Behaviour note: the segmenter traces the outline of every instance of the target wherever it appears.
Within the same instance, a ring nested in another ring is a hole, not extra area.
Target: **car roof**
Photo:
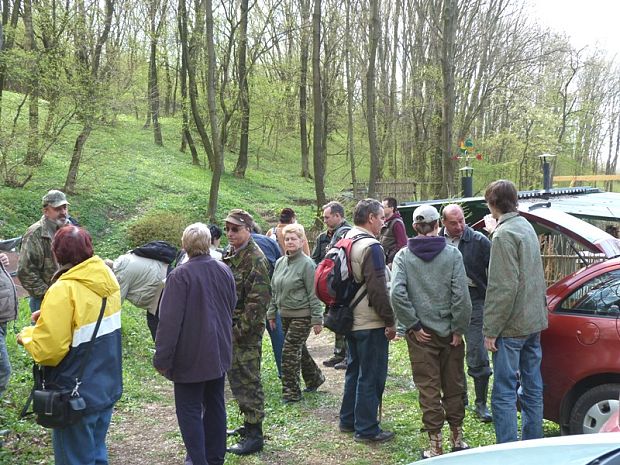
[[[529,465],[546,465],[560,463],[564,465],[586,465],[605,454],[616,450],[620,451],[620,433],[601,433],[597,434],[591,434],[555,437],[524,441],[513,442],[470,449],[424,460],[424,465],[475,465],[500,463],[504,465],[520,465],[525,463]]]

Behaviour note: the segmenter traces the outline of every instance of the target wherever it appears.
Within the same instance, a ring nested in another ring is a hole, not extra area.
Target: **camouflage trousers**
[[[299,375],[301,371],[304,382],[307,388],[316,388],[324,381],[324,377],[321,371],[309,353],[306,346],[306,341],[310,333],[312,326],[310,317],[293,318],[287,317],[282,317],[282,321],[284,333],[284,343],[282,353],[282,374],[283,398],[289,400],[297,400],[301,399],[301,393]]]
[[[264,418],[264,394],[261,379],[261,342],[259,341],[258,345],[247,345],[233,344],[232,365],[227,374],[231,390],[241,412],[244,416],[244,421],[248,423],[255,424],[262,422]]]
[[[346,357],[347,353],[346,337],[343,335],[339,334],[335,334],[334,353],[334,354],[339,356]]]

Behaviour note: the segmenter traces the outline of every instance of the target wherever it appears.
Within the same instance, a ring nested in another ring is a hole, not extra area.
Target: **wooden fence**
[[[412,179],[400,179],[402,180],[378,181],[375,184],[375,197],[378,199],[382,199],[386,197],[392,197],[396,198],[398,202],[405,201],[417,200],[417,188],[418,182]],[[368,182],[355,182],[352,189],[354,198],[357,199],[361,199],[367,196],[368,190]]]

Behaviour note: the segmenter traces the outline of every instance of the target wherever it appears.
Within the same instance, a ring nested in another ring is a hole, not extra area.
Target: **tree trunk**
[[[241,117],[240,130],[240,139],[239,154],[236,166],[234,172],[234,176],[240,178],[244,178],[248,163],[249,137],[250,108],[247,69],[246,63],[247,55],[247,38],[248,16],[248,0],[241,0],[240,9],[241,13],[239,31],[239,51],[238,62],[239,84],[239,97]]]
[[[216,57],[214,43],[215,38],[214,33],[214,22],[212,4],[212,0],[206,0],[206,36],[208,65],[207,88],[207,100],[210,124],[211,128],[211,138],[213,142],[214,163],[208,203],[207,216],[211,222],[215,222],[217,217],[217,211],[219,192],[219,187],[224,168],[224,158],[223,153],[224,149],[221,143],[220,139],[218,122],[216,110]]]
[[[300,0],[301,10],[301,24],[300,63],[299,102],[300,145],[301,155],[301,176],[307,179],[311,178],[309,166],[309,143],[307,123],[308,107],[307,84],[309,49],[310,35],[308,31],[310,23],[310,0]]]
[[[370,167],[368,187],[368,197],[374,198],[376,194],[376,183],[379,179],[380,173],[380,158],[379,149],[377,141],[376,116],[376,95],[375,72],[375,64],[378,42],[381,31],[380,30],[379,12],[378,5],[379,0],[370,0],[369,42],[369,51],[368,66],[366,74],[366,105],[367,109],[366,113],[368,132],[370,159]]]
[[[189,111],[187,101],[188,96],[187,93],[187,46],[182,46],[181,55],[182,55],[180,67],[181,95],[182,133],[181,152],[185,152],[185,144],[189,146],[192,158],[192,164],[198,166],[200,165],[198,154],[191,134],[189,122]],[[179,14],[179,30],[181,30],[181,22],[187,19],[182,19]]]
[[[324,180],[326,168],[326,162],[325,151],[323,145],[323,133],[325,129],[323,126],[323,104],[321,86],[321,70],[320,66],[321,38],[321,0],[314,0],[312,27],[312,33],[313,37],[312,46],[312,64],[313,86],[314,121],[313,136],[313,160],[314,176],[317,205],[318,210],[327,202],[325,192],[325,185]]]
[[[458,0],[444,0],[443,12],[442,63],[443,92],[441,132],[442,186],[440,193],[442,197],[447,198],[456,194],[454,179],[454,164],[452,160],[452,138],[455,102],[455,90],[454,77],[455,71],[454,58],[454,54],[456,31],[456,27],[458,19]]]
[[[357,181],[355,159],[354,124],[354,103],[353,99],[354,91],[354,81],[352,67],[351,49],[353,45],[351,37],[351,0],[346,0],[346,7],[345,32],[345,59],[346,77],[347,99],[347,156],[350,162],[351,180],[353,188],[354,199],[358,197],[357,188]]]
[[[149,82],[149,98],[151,118],[153,123],[154,143],[159,146],[163,146],[163,141],[161,127],[159,121],[160,104],[159,97],[158,78],[156,57],[157,53],[157,39],[154,32],[152,34],[150,44]]]
[[[187,27],[188,17],[185,0],[179,0],[179,9],[178,16],[180,39],[182,45],[183,65],[187,72],[189,87],[189,96],[191,111],[195,125],[207,156],[210,169],[213,170],[215,165],[213,148],[205,127],[198,104],[198,95],[194,62],[196,62],[197,46],[195,36],[202,36],[201,29],[197,32],[195,31],[192,40],[192,56],[189,55],[188,28]],[[199,7],[196,13],[196,24],[199,25],[203,24],[202,17],[204,13],[204,7]]]
[[[76,140],[72,157],[64,187],[65,193],[74,193],[76,185],[78,171],[84,147],[92,129],[92,123],[94,116],[93,102],[96,98],[95,93],[95,85],[99,77],[99,73],[102,50],[108,39],[114,13],[114,0],[105,0],[105,18],[101,35],[97,37],[95,46],[92,56],[89,61],[90,55],[86,48],[88,42],[84,36],[88,32],[86,26],[86,11],[83,0],[79,0],[77,4],[77,31],[75,37],[78,60],[85,71],[89,71],[89,75],[84,77],[85,96],[79,117],[84,125],[82,131]]]
[[[38,166],[41,162],[39,143],[39,79],[38,60],[33,25],[32,8],[32,4],[31,0],[24,0],[24,9],[23,16],[25,37],[24,38],[24,47],[26,52],[29,52],[30,72],[28,85],[29,99],[29,126],[27,152],[24,163],[31,166]]]
[[[89,126],[84,126],[81,132],[76,139],[73,151],[69,169],[65,184],[63,189],[65,193],[70,194],[75,193],[75,189],[79,167],[86,142],[93,128]]]

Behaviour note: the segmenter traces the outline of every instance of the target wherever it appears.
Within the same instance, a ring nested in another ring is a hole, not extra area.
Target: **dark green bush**
[[[128,227],[127,232],[127,239],[132,248],[154,240],[163,240],[180,247],[182,234],[186,226],[190,224],[190,220],[184,216],[176,213],[164,212],[159,211],[147,214]]]

